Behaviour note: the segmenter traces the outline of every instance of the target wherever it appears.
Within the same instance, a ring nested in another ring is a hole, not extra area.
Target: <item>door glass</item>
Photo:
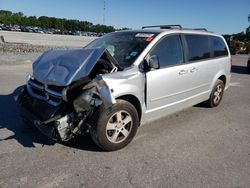
[[[188,48],[189,56],[188,54],[188,59],[190,62],[200,60],[206,59],[210,58],[210,53],[208,36],[204,35],[196,35],[192,34],[188,35],[187,33],[186,38]]]
[[[153,49],[150,53],[150,56],[155,55],[157,55],[159,59],[161,69],[168,66],[171,66],[181,64],[184,62],[183,57],[183,51],[180,36],[178,35],[171,35],[173,36],[169,36],[161,40]]]

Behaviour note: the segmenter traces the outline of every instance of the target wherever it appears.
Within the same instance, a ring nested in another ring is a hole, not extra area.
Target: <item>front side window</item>
[[[168,36],[163,39],[158,43],[156,45],[150,53],[150,56],[155,55],[157,55],[159,59],[161,69],[162,68],[169,66],[171,66],[181,64],[184,62],[182,45],[181,40],[179,35],[171,35],[173,36]]]
[[[87,49],[102,48],[106,48],[112,56],[116,59],[120,66],[124,67],[125,68],[131,66],[136,59],[151,41],[156,37],[157,33],[139,32],[115,32],[103,36],[94,41],[85,47]]]
[[[188,50],[188,60],[189,62],[206,59],[210,58],[209,37],[205,35],[200,35],[186,34],[185,37],[187,42]]]
[[[228,55],[228,51],[224,41],[219,37],[214,36],[210,36],[211,41],[212,45],[213,53],[215,58],[216,57],[227,56]]]

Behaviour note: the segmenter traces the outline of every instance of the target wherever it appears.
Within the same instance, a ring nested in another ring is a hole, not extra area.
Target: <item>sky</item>
[[[250,13],[250,0],[170,0],[172,1],[164,0],[106,0],[105,20],[105,24],[114,26],[116,28],[121,28],[126,27],[134,29],[138,29],[145,25],[172,24],[180,24],[184,27],[195,28],[206,28],[210,31],[221,34],[229,34],[242,32],[249,26],[248,17]],[[104,12],[103,9],[103,0],[0,0],[0,10],[9,10],[13,12],[22,12],[28,16],[46,16],[71,19],[76,19],[91,22],[95,24],[102,24]]]

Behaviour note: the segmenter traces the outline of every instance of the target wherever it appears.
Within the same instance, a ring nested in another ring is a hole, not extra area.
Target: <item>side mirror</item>
[[[159,69],[160,67],[159,59],[157,55],[153,55],[149,57],[148,60],[148,64],[149,68],[155,69]]]

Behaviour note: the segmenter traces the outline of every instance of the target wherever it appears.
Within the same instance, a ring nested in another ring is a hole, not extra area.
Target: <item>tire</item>
[[[250,60],[248,60],[247,69],[247,73],[250,74]]]
[[[215,107],[219,105],[222,99],[224,92],[224,88],[225,86],[223,81],[221,80],[217,80],[213,89],[210,95],[210,96],[209,100],[206,101],[206,105],[211,108]]]
[[[247,68],[247,73],[250,74],[250,64]]]
[[[132,104],[124,100],[120,100],[118,99],[116,104],[113,105],[112,108],[107,110],[102,106],[93,114],[91,121],[90,134],[94,142],[101,148],[106,151],[113,151],[118,150],[124,147],[130,143],[136,134],[138,128],[139,122],[138,112]]]

